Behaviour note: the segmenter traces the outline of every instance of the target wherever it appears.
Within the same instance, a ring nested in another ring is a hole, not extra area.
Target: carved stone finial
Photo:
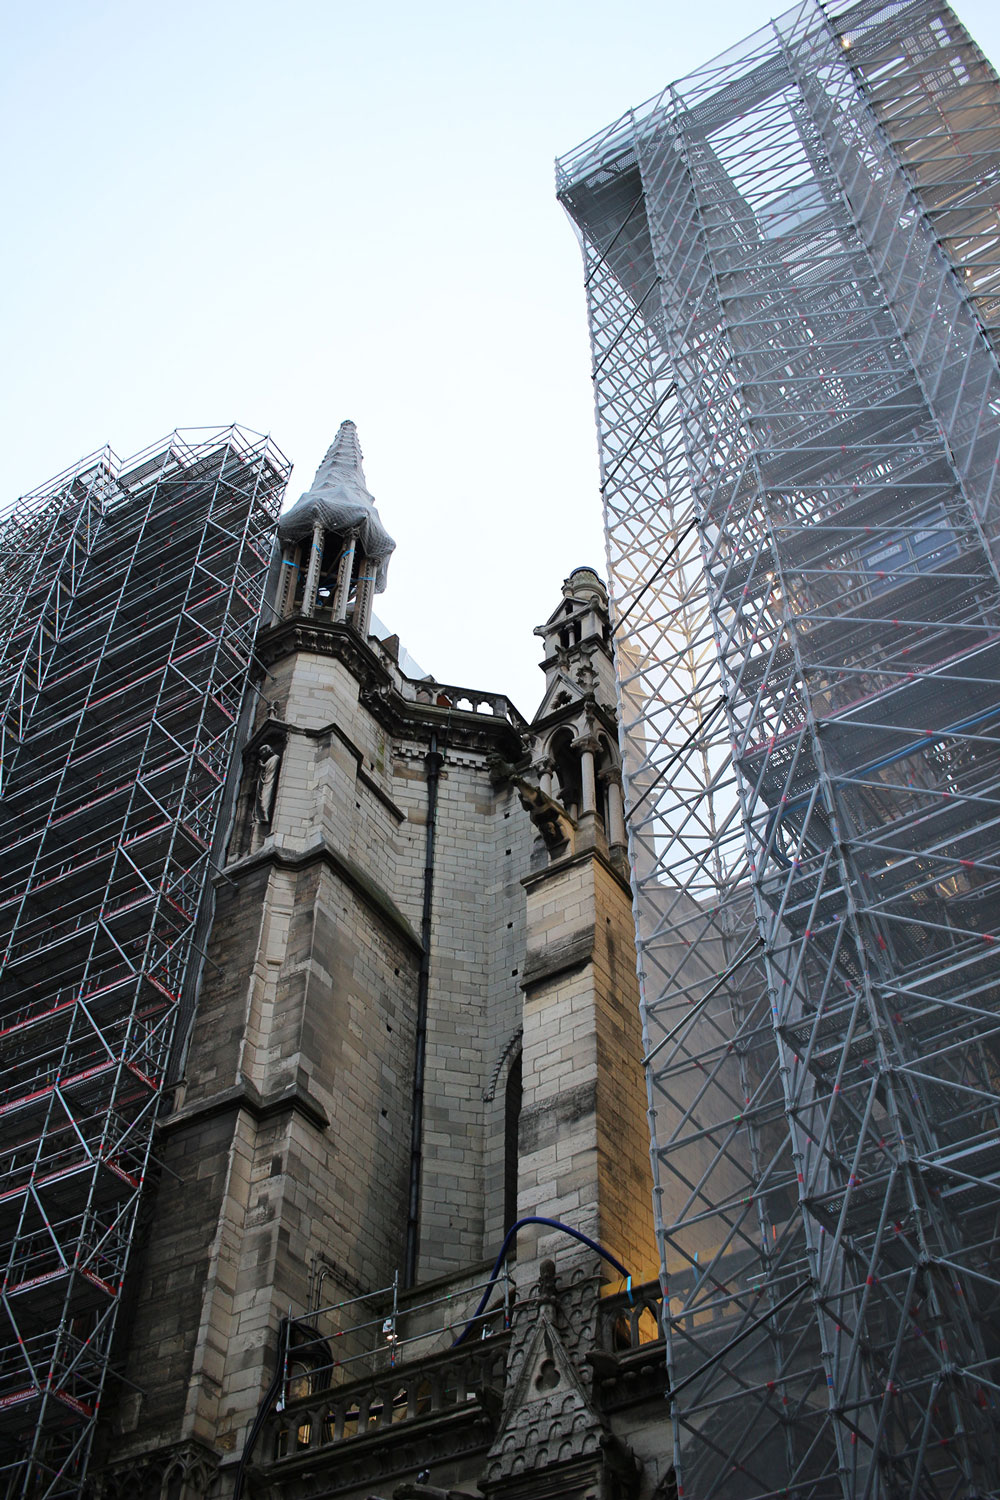
[[[553,1304],[557,1297],[556,1269],[555,1262],[551,1259],[545,1259],[540,1263],[538,1287],[539,1300]]]
[[[485,1489],[542,1472],[569,1454],[577,1464],[587,1464],[595,1470],[603,1464],[602,1439],[608,1435],[555,1324],[554,1315],[557,1296],[554,1262],[547,1260],[540,1266],[536,1317],[523,1320],[516,1335],[524,1342],[518,1372],[507,1388],[500,1423],[489,1452],[481,1485]]]

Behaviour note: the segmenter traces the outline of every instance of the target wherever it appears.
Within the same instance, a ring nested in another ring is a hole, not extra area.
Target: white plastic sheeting
[[[320,521],[326,530],[341,536],[357,536],[360,554],[377,562],[375,592],[383,592],[386,586],[388,562],[396,543],[383,526],[366,483],[356,426],[352,420],[345,420],[321,464],[311,487],[279,521],[278,532],[282,542],[297,542],[311,537],[316,520]]]

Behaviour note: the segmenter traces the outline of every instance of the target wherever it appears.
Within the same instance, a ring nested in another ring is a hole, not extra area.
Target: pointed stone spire
[[[299,542],[312,536],[317,523],[329,534],[340,539],[356,538],[359,552],[377,567],[374,592],[383,592],[386,583],[388,560],[396,545],[382,524],[366,482],[357,430],[353,421],[345,419],[319,467],[311,487],[288,512],[279,519],[278,534],[283,543]]]
[[[368,490],[363,468],[363,457],[355,424],[350,418],[342,422],[334,440],[318,468],[310,493],[325,490],[341,489],[357,495],[370,505],[374,504],[373,498]]]

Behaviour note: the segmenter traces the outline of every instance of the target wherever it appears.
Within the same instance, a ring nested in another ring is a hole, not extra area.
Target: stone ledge
[[[596,1083],[586,1082],[571,1087],[538,1103],[525,1105],[521,1112],[519,1130],[522,1164],[529,1154],[559,1140],[564,1128],[595,1116],[597,1106]]]
[[[298,1113],[319,1129],[326,1130],[331,1123],[322,1105],[301,1082],[297,1082],[284,1089],[266,1096],[247,1078],[238,1083],[190,1105],[185,1105],[169,1116],[159,1122],[158,1129],[161,1134],[167,1134],[224,1113],[245,1110],[257,1124],[284,1113]]]
[[[556,860],[542,868],[521,878],[521,885],[529,892],[536,886],[575,867],[590,861],[596,862],[609,874],[622,889],[631,902],[632,892],[629,880],[604,852],[595,845],[577,853],[571,854]]]
[[[504,758],[520,758],[523,749],[520,730],[508,720],[499,716],[418,703],[403,696],[378,653],[348,624],[295,615],[268,629],[256,638],[256,660],[266,668],[299,651],[339,660],[359,682],[359,701],[389,732],[398,735],[415,728],[427,731],[445,729],[451,749],[465,748],[484,754],[499,747]]]
[[[305,869],[316,863],[323,863],[349,885],[374,912],[382,917],[398,936],[418,954],[422,952],[422,941],[391,897],[351,860],[323,840],[301,850],[290,850],[276,843],[267,843],[260,849],[227,866],[216,879],[236,883],[241,875],[266,865],[292,870]]]
[[[547,944],[544,948],[527,951],[520,988],[526,992],[558,977],[585,967],[593,960],[596,935],[595,926],[591,924],[581,931],[561,940]]]
[[[318,728],[301,727],[282,720],[267,720],[262,727],[266,730],[270,724],[289,735],[295,735],[316,741],[336,737],[356,761],[356,776],[390,812],[399,824],[406,821],[407,816],[375,779],[364,769],[364,753],[338,723],[331,722]]]
[[[595,1392],[602,1411],[608,1413],[624,1411],[652,1401],[661,1406],[669,1392],[669,1381],[665,1340],[659,1339],[630,1350],[614,1354],[591,1350],[585,1357],[594,1371]]]

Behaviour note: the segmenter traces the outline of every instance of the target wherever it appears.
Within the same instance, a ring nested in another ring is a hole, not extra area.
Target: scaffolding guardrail
[[[268,440],[228,428],[175,434],[124,464],[106,449],[20,502],[0,524],[0,841],[5,851],[5,883],[0,899],[0,1041],[4,1067],[0,1109],[0,1479],[6,1495],[79,1496],[110,1359],[111,1342],[207,875],[262,603],[274,527],[289,465]]]
[[[580,233],[589,307],[617,660],[678,1473],[686,1493],[707,1497],[995,1495],[1000,1463],[1000,1275],[995,1256],[1000,1193],[1000,382],[997,341],[1000,264],[1000,85],[949,7],[926,0],[808,1],[603,131],[558,164],[558,194]]]

